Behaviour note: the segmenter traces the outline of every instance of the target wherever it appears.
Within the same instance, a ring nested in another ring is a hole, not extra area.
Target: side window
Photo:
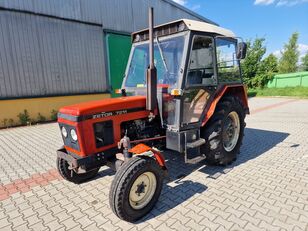
[[[218,81],[221,82],[227,83],[234,82],[241,82],[239,66],[239,62],[236,58],[236,43],[233,41],[224,38],[218,38],[216,41],[217,53],[217,57],[218,77]]]
[[[191,86],[192,85],[211,85],[215,82],[214,79],[213,56],[213,42],[212,38],[203,36],[194,36],[193,40],[188,69],[187,80],[187,84]]]

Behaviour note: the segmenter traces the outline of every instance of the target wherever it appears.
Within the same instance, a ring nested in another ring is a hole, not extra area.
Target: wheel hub
[[[232,121],[230,121],[226,132],[229,138],[231,138],[233,135],[235,131],[235,129],[232,123]]]
[[[235,147],[238,141],[240,130],[240,120],[238,114],[234,111],[233,111],[228,114],[227,120],[224,127],[223,138],[223,145],[225,150],[229,152],[233,150]]]
[[[157,184],[156,176],[151,172],[144,172],[139,176],[137,177],[132,186],[129,195],[129,202],[132,208],[138,210],[136,209],[141,209],[145,207],[151,200],[153,197],[156,190]]]
[[[137,190],[135,192],[139,197],[141,193],[145,193],[145,188],[147,185],[146,186],[142,180],[141,184],[137,185]]]

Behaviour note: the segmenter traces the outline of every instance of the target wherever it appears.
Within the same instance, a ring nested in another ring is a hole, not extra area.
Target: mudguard
[[[248,100],[247,97],[247,90],[244,84],[237,84],[235,85],[224,86],[218,90],[218,92],[212,102],[206,113],[202,123],[202,127],[205,125],[214,113],[217,105],[221,98],[228,95],[237,96],[242,102],[243,107],[244,105],[245,113],[248,114],[249,114]]]

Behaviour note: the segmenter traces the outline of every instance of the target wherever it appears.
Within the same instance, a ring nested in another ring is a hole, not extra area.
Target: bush
[[[9,119],[8,122],[8,127],[10,127],[14,125],[14,120],[13,119]]]
[[[25,108],[24,112],[18,114],[18,117],[21,124],[24,125],[31,124],[31,120],[27,110]]]
[[[7,119],[5,118],[2,122],[3,127],[9,128],[10,127],[14,125],[14,120],[12,119]]]
[[[3,119],[2,123],[3,127],[8,127],[8,119]]]
[[[261,88],[261,89],[267,86],[268,82],[272,80],[274,77],[274,73],[273,73],[267,72],[269,73],[263,73],[258,75],[252,79],[251,78],[250,86],[252,86],[252,88]]]
[[[37,121],[38,122],[45,122],[46,121],[46,117],[45,117],[39,113],[38,112]]]
[[[51,112],[51,119],[52,121],[56,121],[57,120],[57,116],[58,112],[59,111],[53,110]]]

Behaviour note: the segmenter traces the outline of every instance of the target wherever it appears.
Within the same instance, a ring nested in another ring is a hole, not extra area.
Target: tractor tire
[[[109,200],[110,206],[115,214],[121,219],[130,222],[136,221],[147,214],[155,205],[161,193],[163,185],[163,171],[154,159],[147,157],[140,157],[136,156],[131,158],[125,163],[121,167],[117,172],[112,182],[109,195]]]
[[[66,160],[63,159],[58,157],[57,160],[57,168],[60,175],[66,180],[72,182],[76,184],[79,184],[84,182],[95,177],[97,174],[99,170],[99,168],[96,168],[88,172],[79,174],[73,171],[73,173],[71,176],[71,170],[67,167],[69,167],[69,165]]]
[[[201,148],[201,150],[206,156],[207,163],[213,165],[227,165],[231,163],[236,159],[239,152],[242,141],[244,134],[245,123],[244,121],[245,117],[245,113],[244,108],[240,100],[236,97],[232,97],[228,96],[223,98],[218,104],[213,115],[204,128],[201,133],[206,142]]]

